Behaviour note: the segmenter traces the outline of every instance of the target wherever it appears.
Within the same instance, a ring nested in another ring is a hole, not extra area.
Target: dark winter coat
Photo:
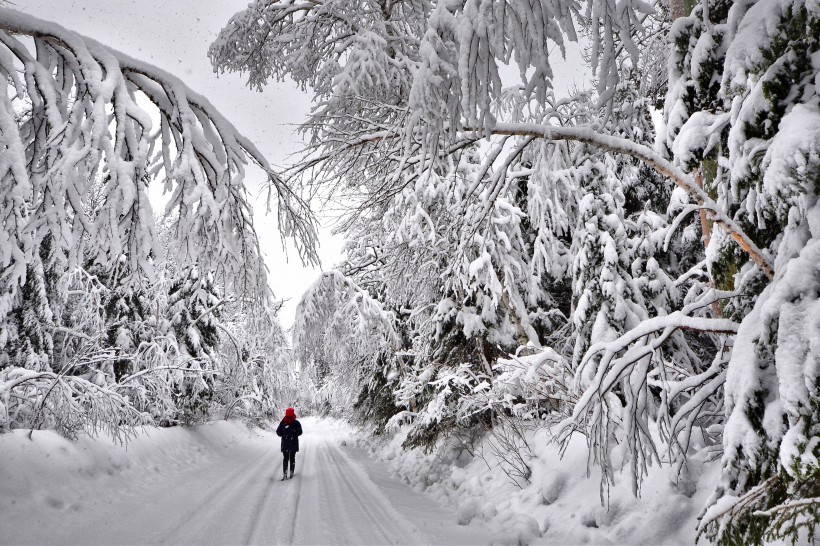
[[[298,420],[294,420],[290,425],[286,425],[283,419],[277,427],[276,434],[281,437],[281,452],[299,452],[299,442],[298,438],[302,433],[302,427]]]

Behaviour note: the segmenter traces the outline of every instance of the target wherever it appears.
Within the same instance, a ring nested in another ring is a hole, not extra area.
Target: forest
[[[312,97],[312,111],[298,129],[305,148],[288,166],[276,168],[210,102],[173,75],[61,26],[0,6],[0,72],[7,82],[0,121],[0,429],[53,429],[67,437],[104,434],[127,441],[143,425],[189,425],[235,416],[261,424],[288,405],[348,419],[378,436],[405,433],[404,448],[429,453],[491,439],[505,452],[506,472],[528,481],[527,434],[543,429],[558,447],[582,436],[605,503],[608,489],[626,478],[637,496],[651,467],[666,466],[683,475],[694,457],[716,462],[721,469],[698,522],[699,539],[725,545],[816,539],[820,507],[820,4],[815,0],[256,0],[227,21],[206,54],[217,73],[240,72],[260,92],[272,81],[291,80]],[[326,270],[301,298],[292,328],[281,327],[246,185],[252,168],[266,178],[268,205],[282,239],[305,264],[318,264],[319,202],[333,202],[343,211],[334,229],[345,237],[345,260]],[[582,64],[592,84],[567,91],[553,70],[567,61]]]

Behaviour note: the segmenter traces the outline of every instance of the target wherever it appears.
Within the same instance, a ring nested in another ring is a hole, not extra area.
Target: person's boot
[[[291,479],[293,476],[294,471],[292,468],[289,473],[288,479]]]

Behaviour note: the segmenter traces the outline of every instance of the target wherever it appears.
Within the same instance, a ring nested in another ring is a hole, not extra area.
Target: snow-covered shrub
[[[435,450],[441,442],[453,436],[462,436],[464,429],[469,430],[475,428],[485,431],[491,427],[492,417],[492,408],[487,406],[475,407],[471,404],[473,399],[471,394],[488,388],[490,377],[482,370],[480,365],[465,362],[455,367],[432,366],[423,372],[421,384],[423,389],[419,397],[419,409],[412,414],[412,425],[403,444],[407,448],[420,447],[429,452]]]
[[[12,428],[52,428],[68,438],[75,438],[82,433],[93,435],[102,433],[121,440],[133,432],[132,428],[152,422],[150,416],[135,409],[128,398],[106,386],[97,384],[84,378],[65,376],[48,371],[38,371],[15,367],[8,367],[0,371],[0,431]]]

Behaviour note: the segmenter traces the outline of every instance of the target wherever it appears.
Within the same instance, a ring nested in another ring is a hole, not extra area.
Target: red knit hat
[[[295,417],[295,412],[294,408],[290,407],[288,408],[287,408],[285,412],[285,416],[291,417]]]

